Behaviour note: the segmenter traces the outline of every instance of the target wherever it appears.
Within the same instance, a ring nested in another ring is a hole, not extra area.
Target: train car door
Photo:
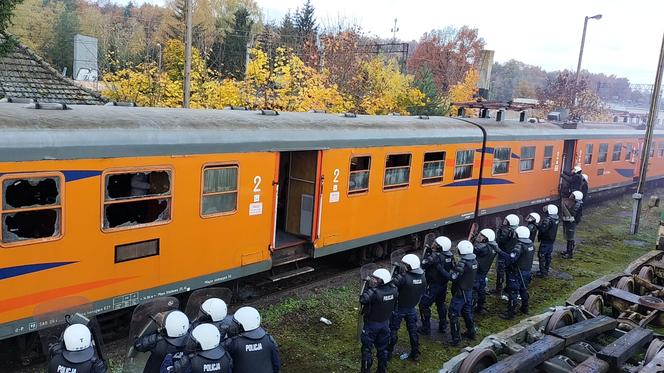
[[[574,166],[576,144],[577,140],[565,140],[563,150],[562,166],[562,171],[571,171]]]
[[[319,151],[295,151],[291,152],[281,152],[279,158],[278,184],[275,191],[277,200],[276,219],[273,248],[277,250],[300,245],[314,240],[317,205],[319,189]]]

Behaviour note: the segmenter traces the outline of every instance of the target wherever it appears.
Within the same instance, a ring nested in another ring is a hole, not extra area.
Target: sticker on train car
[[[263,208],[263,204],[262,202],[259,202],[255,203],[251,203],[249,206],[249,215],[252,216],[261,215],[262,213]]]
[[[330,203],[334,203],[339,202],[340,198],[340,194],[337,190],[336,192],[330,192],[329,201]]]

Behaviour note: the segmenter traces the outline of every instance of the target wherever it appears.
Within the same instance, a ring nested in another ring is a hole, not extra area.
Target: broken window
[[[444,165],[446,154],[446,152],[431,152],[424,155],[423,170],[422,184],[432,184],[441,182],[443,179]]]
[[[37,239],[58,238],[61,234],[62,209],[61,200],[61,192],[62,178],[58,175],[49,175],[41,177],[36,176],[19,178],[10,176],[2,179],[2,205],[0,211],[0,218],[2,225],[2,243],[12,243]]]
[[[166,170],[157,170],[153,171],[141,171],[106,174],[105,179],[104,220],[103,225],[104,229],[130,227],[169,221],[171,217],[171,172]]]
[[[202,206],[202,215],[207,216],[231,213],[237,210],[238,182],[238,165],[227,166],[207,167],[204,171]]]
[[[391,189],[403,187],[407,187],[409,183],[409,178],[411,155],[409,154],[396,154],[394,155],[389,155],[386,160],[386,165],[384,179],[384,189]]]

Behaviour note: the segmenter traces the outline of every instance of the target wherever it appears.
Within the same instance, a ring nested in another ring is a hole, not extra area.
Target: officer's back
[[[159,372],[163,361],[168,354],[174,355],[179,358],[183,353],[187,339],[187,333],[189,329],[189,320],[183,312],[177,311],[170,311],[163,317],[163,334],[156,333],[145,336],[135,341],[134,348],[138,351],[151,353],[142,372],[146,373],[154,373]]]
[[[107,370],[103,361],[96,356],[95,350],[92,341],[92,335],[89,329],[85,326],[81,324],[75,324],[66,328],[59,343],[49,347],[49,356],[48,373],[105,373]]]
[[[215,325],[204,323],[195,327],[191,333],[191,338],[196,344],[194,353],[187,355],[175,363],[172,369],[167,371],[177,373],[203,373],[210,372],[227,373],[232,371],[232,361],[229,355],[220,345],[221,338],[219,329]]]
[[[391,281],[390,283],[384,284],[365,290],[365,293],[361,295],[360,302],[364,305],[368,306],[364,313],[364,323],[380,323],[387,322],[390,318],[392,312],[395,308],[396,303],[398,299],[398,290]]]
[[[399,296],[398,297],[397,308],[402,309],[407,309],[415,307],[418,303],[427,286],[427,281],[424,272],[420,267],[412,270],[404,270],[395,275],[393,282],[397,288]]]
[[[277,345],[275,341],[264,329],[260,327],[260,315],[257,310],[251,307],[241,307],[234,315],[234,321],[240,325],[242,332],[233,338],[226,340],[225,345],[226,350],[231,356],[233,360],[233,372],[238,373],[276,373],[280,371],[281,364]]]

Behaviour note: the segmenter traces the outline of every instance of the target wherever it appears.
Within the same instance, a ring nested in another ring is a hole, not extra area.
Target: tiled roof
[[[85,104],[92,105],[105,104],[104,100],[99,93],[79,86],[73,81],[64,77],[44,60],[23,44],[18,44],[14,51],[0,58],[0,97],[17,98],[28,98],[35,99],[40,102],[56,102],[70,104]],[[0,43],[4,42],[5,37],[0,33]]]

